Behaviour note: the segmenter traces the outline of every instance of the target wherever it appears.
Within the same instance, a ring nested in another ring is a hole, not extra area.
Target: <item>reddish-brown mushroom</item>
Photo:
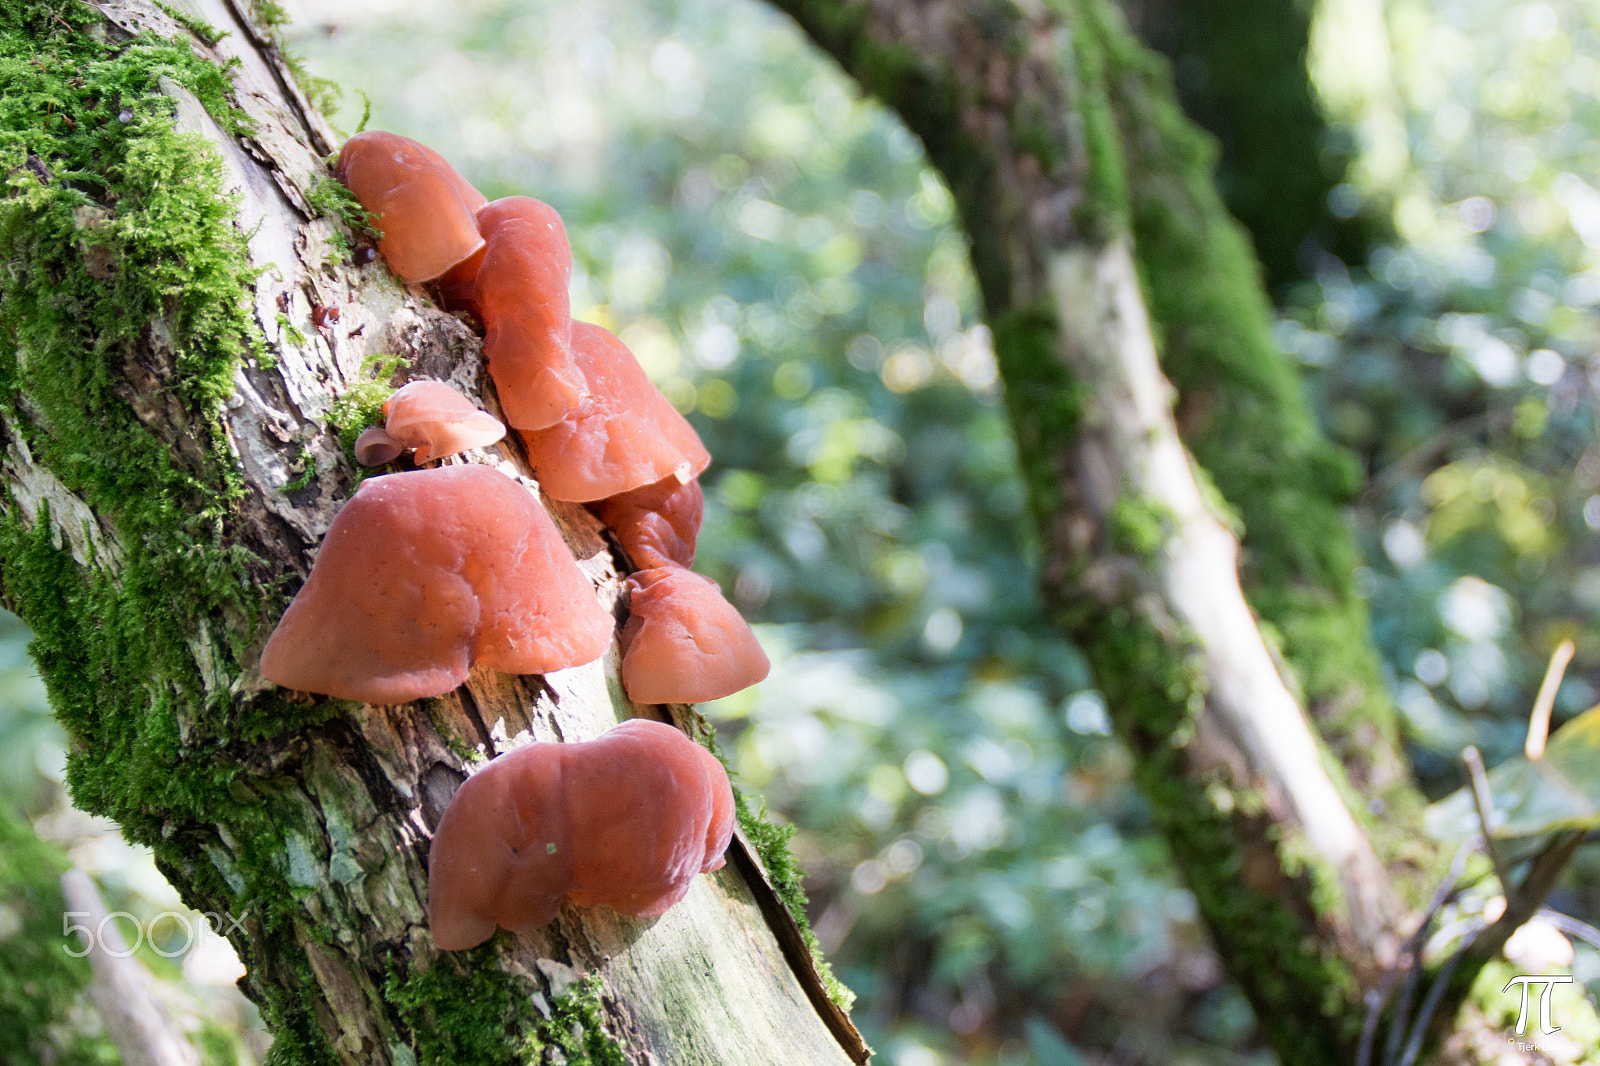
[[[705,510],[703,492],[697,480],[681,481],[675,476],[590,504],[589,508],[615,535],[636,567],[646,569],[674,565],[686,568],[692,565],[697,537]]]
[[[474,662],[510,673],[543,673],[592,661],[602,654],[613,633],[613,619],[601,606],[549,517],[521,485],[487,466],[459,466],[369,478],[333,520],[308,579],[280,621],[261,655],[261,674],[284,687],[375,703],[397,703],[443,694],[462,684]]]
[[[388,436],[405,446],[415,449],[414,460],[420,463],[495,443],[505,436],[505,427],[499,420],[474,406],[470,400],[448,384],[433,380],[415,380],[398,389],[382,407],[387,420],[384,428]]]
[[[476,312],[477,308],[474,296],[477,274],[480,268],[486,251],[486,246],[449,269],[437,281],[441,303],[447,310],[454,311],[469,309]]]
[[[731,787],[720,761],[677,729],[658,722],[635,718],[586,743],[535,743],[498,757],[462,784],[439,822],[429,854],[429,923],[436,945],[444,951],[470,948],[489,938],[497,924],[517,933],[527,933],[554,919],[563,897],[580,906],[606,905],[633,916],[656,916],[684,897],[695,874],[720,868],[731,837],[734,813]]]
[[[588,385],[588,395],[563,421],[548,428],[522,434],[541,490],[554,499],[576,502],[596,501],[675,476],[681,483],[699,475],[711,459],[694,430],[655,387],[626,346],[611,333],[590,323],[572,322],[571,352]]]
[[[572,331],[568,290],[572,257],[561,218],[551,207],[530,197],[514,196],[494,201],[479,212],[476,221],[487,243],[474,283],[472,299],[486,330],[484,348],[507,421],[517,429],[541,429],[558,423],[587,396],[588,388],[569,351]]]
[[[370,467],[379,466],[393,461],[406,449],[406,445],[390,436],[383,427],[371,426],[361,432],[354,444],[355,458],[359,464]]]
[[[377,247],[396,274],[411,283],[433,279],[481,249],[484,243],[474,216],[486,199],[460,176],[441,156],[412,139],[386,132],[366,131],[349,138],[341,151],[335,173],[367,211],[378,217],[375,224],[384,234]]]
[[[628,619],[620,635],[623,652],[621,674],[628,698],[639,703],[694,703],[724,697],[766,678],[771,665],[746,622],[710,580],[674,565],[640,571],[629,576],[626,583],[631,593]]]

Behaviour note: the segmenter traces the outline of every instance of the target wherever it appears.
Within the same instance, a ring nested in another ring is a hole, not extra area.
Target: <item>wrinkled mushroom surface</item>
[[[420,463],[495,443],[505,436],[505,426],[491,415],[479,409],[466,397],[447,383],[433,380],[411,381],[395,392],[382,407],[386,417],[385,430],[388,436],[415,450],[414,461]]]
[[[381,131],[365,131],[350,138],[342,148],[336,167],[336,175],[368,212],[378,217],[375,224],[384,234],[377,246],[393,271],[409,283],[432,280],[479,250],[484,244],[474,216],[486,200],[439,155],[412,139]]]
[[[572,257],[561,218],[550,206],[530,197],[514,196],[494,201],[478,212],[477,223],[487,244],[475,277],[472,299],[486,329],[484,349],[507,421],[517,429],[540,429],[559,423],[587,394],[587,387],[569,352],[572,331],[568,290]]]
[[[633,916],[656,916],[685,896],[695,874],[719,868],[731,837],[734,813],[731,787],[719,760],[675,728],[657,722],[634,718],[583,744],[535,743],[498,757],[462,785],[443,815],[432,841],[429,859],[429,923],[436,945],[444,951],[473,947],[489,937],[497,925],[524,934],[554,919],[563,897],[580,906],[606,905]]]
[[[686,568],[692,565],[697,537],[705,510],[703,492],[697,480],[682,482],[674,475],[660,481],[590,504],[589,508],[615,535],[636,567],[646,569],[674,565]]]
[[[621,633],[622,656],[621,673],[628,698],[638,703],[694,703],[721,698],[763,680],[771,666],[748,624],[722,595],[714,582],[680,567],[670,566],[639,571],[629,576],[626,583],[631,593],[628,619]]]
[[[588,396],[562,421],[546,429],[522,434],[542,491],[555,499],[574,502],[592,502],[675,476],[682,482],[695,477],[709,465],[710,457],[694,430],[655,387],[626,346],[611,333],[590,323],[572,322],[571,351],[588,387]]]
[[[521,484],[484,466],[458,466],[368,478],[334,518],[309,576],[268,641],[261,658],[261,674],[283,687],[374,703],[399,703],[449,692],[464,681],[473,662],[511,673],[544,673],[593,661],[603,653],[613,633],[613,617],[599,606],[590,583],[577,566],[550,518]]]

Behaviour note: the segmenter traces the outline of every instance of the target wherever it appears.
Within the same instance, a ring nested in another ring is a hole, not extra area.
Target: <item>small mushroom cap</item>
[[[674,565],[686,568],[692,565],[697,537],[704,513],[704,496],[698,480],[681,482],[675,475],[657,482],[590,504],[589,508],[616,536],[635,566],[645,569]]]
[[[374,703],[394,704],[442,694],[462,684],[473,662],[511,673],[543,673],[595,660],[609,644],[614,625],[548,516],[523,486],[488,466],[459,466],[368,478],[334,519],[309,576],[270,638],[261,657],[261,674],[283,687]]]
[[[541,490],[554,499],[577,502],[601,500],[675,475],[681,483],[695,477],[709,465],[710,457],[694,430],[659,392],[623,342],[600,326],[574,321],[571,336],[572,354],[588,386],[588,396],[562,421],[546,429],[522,433]]]
[[[392,270],[410,284],[433,279],[479,250],[484,242],[477,229],[475,214],[486,200],[439,155],[412,139],[381,131],[365,131],[350,138],[341,150],[335,173],[368,212],[378,216],[376,225],[384,232],[378,246]]]
[[[684,896],[695,874],[721,867],[731,837],[734,815],[732,791],[723,767],[713,755],[672,726],[636,718],[614,728],[592,742],[564,744],[535,743],[498,757],[461,786],[439,822],[429,854],[429,923],[438,948],[457,951],[483,942],[498,924],[515,932],[528,932],[554,918],[563,895],[579,906],[606,904],[624,913],[647,917],[661,913]]]
[[[631,592],[630,615],[620,635],[623,652],[621,675],[629,699],[639,703],[695,703],[721,698],[763,680],[770,670],[770,662],[737,610],[725,600],[714,582],[680,567],[670,566],[640,571],[628,577],[626,584]]]
[[[387,419],[385,429],[390,437],[415,450],[414,459],[420,463],[495,443],[505,436],[505,426],[491,415],[479,409],[466,397],[445,382],[430,380],[415,380],[398,389],[382,407]]]
[[[477,223],[488,245],[475,278],[472,299],[486,330],[484,349],[508,423],[517,429],[540,429],[559,423],[587,394],[588,388],[569,351],[572,332],[568,289],[572,257],[560,216],[546,204],[529,197],[513,196],[494,201],[478,212]]]
[[[362,431],[355,441],[354,450],[357,462],[364,466],[372,467],[380,466],[393,461],[405,450],[406,445],[390,436],[383,427],[372,426]]]

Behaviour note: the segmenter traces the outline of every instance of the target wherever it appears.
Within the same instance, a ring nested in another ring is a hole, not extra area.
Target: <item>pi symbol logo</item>
[[[1520,975],[1511,979],[1503,989],[1502,994],[1514,986],[1520,986],[1520,1006],[1515,1032],[1520,1036],[1526,1031],[1528,1010],[1529,985],[1540,984],[1539,1004],[1540,1028],[1546,1036],[1560,1031],[1561,1027],[1552,1025],[1550,1003],[1552,986],[1559,984],[1570,984],[1575,979],[1570,975]]]

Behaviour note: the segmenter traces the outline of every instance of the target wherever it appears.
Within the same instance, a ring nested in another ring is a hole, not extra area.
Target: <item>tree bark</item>
[[[1355,553],[1337,509],[1359,480],[1349,461],[1317,434],[1290,363],[1272,344],[1270,309],[1246,240],[1224,210],[1211,179],[1212,147],[1181,118],[1164,66],[1129,36],[1107,0],[1009,6],[891,0],[776,0],[815,40],[917,132],[958,202],[996,346],[1031,502],[1046,549],[1042,579],[1054,622],[1086,652],[1176,860],[1196,895],[1220,953],[1284,1062],[1350,1062],[1363,1015],[1363,998],[1394,960],[1408,882],[1438,862],[1413,820],[1422,803],[1405,772],[1352,575]]]
[[[447,378],[493,407],[477,336],[375,264],[355,265],[325,162],[335,137],[300,91],[263,24],[228,0],[173,7],[142,0],[16,4],[0,16],[0,125],[9,180],[0,229],[9,267],[0,283],[0,571],[4,601],[36,630],[33,652],[72,743],[67,777],[77,804],[120,821],[128,838],[148,845],[189,906],[216,913],[250,973],[243,983],[275,1034],[274,1063],[414,1064],[419,1062],[852,1063],[868,1053],[814,962],[804,933],[742,829],[723,870],[696,880],[687,899],[654,921],[570,908],[541,932],[442,955],[426,931],[427,840],[450,796],[474,765],[524,740],[588,740],[627,716],[668,717],[702,740],[711,734],[692,709],[632,706],[621,692],[615,646],[600,662],[536,678],[478,671],[453,694],[397,708],[296,700],[259,677],[258,652],[357,475],[339,442],[335,402],[367,381],[366,361],[390,352],[407,358],[411,375]],[[603,605],[620,613],[621,573],[597,523],[581,507],[546,503]],[[537,491],[515,445],[487,461]],[[748,818],[744,827],[768,845],[780,833]]]

